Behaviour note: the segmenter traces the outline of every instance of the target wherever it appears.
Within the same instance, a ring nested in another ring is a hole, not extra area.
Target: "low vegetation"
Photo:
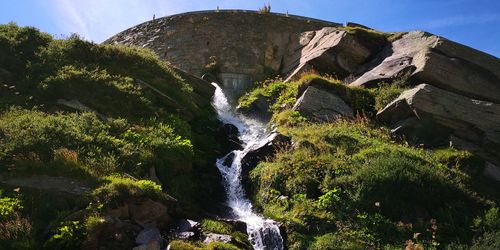
[[[345,86],[336,80],[309,74],[294,82],[267,81],[240,99],[240,106],[250,106],[260,95],[265,97],[273,114],[272,122],[279,132],[291,138],[294,146],[285,146],[278,151],[275,156],[259,164],[250,174],[255,192],[253,199],[264,215],[284,223],[290,249],[398,249],[405,247],[409,249],[455,249],[454,247],[494,249],[489,247],[499,243],[494,233],[499,231],[495,225],[499,197],[495,192],[496,184],[486,187],[477,184],[481,178],[474,169],[482,168],[483,161],[466,151],[457,150],[449,147],[429,149],[418,148],[392,137],[389,130],[371,121],[370,117],[398,96],[407,86],[404,79],[394,81],[390,84],[382,83],[378,88],[369,91]],[[311,123],[292,108],[300,92],[309,84],[319,84],[335,93],[358,112],[358,118],[318,124]]]
[[[58,40],[34,28],[9,24],[0,26],[0,168],[2,180],[44,175],[65,178],[83,183],[91,189],[87,197],[70,197],[45,190],[31,190],[20,187],[19,198],[1,198],[2,225],[0,229],[6,232],[3,240],[12,246],[25,243],[28,249],[33,244],[51,249],[73,249],[87,240],[86,219],[103,216],[106,208],[116,207],[127,199],[137,195],[160,202],[177,201],[185,216],[194,217],[222,198],[222,189],[217,171],[212,165],[223,145],[218,142],[216,132],[219,124],[209,102],[211,92],[182,77],[183,73],[173,69],[149,50],[131,47],[100,45],[83,40],[74,35],[66,39]],[[64,219],[76,210],[94,209],[86,215],[75,220]],[[162,182],[161,186],[143,179],[156,178]],[[47,228],[51,228],[51,236],[47,238]],[[200,188],[206,191],[201,195]],[[44,199],[52,200],[48,204]]]
[[[304,90],[310,85],[317,85],[330,91],[338,95],[358,113],[365,113],[368,115],[373,115],[374,98],[369,91],[361,88],[353,87],[348,87],[338,80],[331,78],[319,76],[315,74],[309,73],[302,75],[297,81],[285,82],[279,78],[265,81],[259,84],[239,99],[239,107],[244,110],[253,108],[255,104],[260,98],[264,98],[269,105],[268,110],[263,111],[277,114],[282,111],[291,109]]]

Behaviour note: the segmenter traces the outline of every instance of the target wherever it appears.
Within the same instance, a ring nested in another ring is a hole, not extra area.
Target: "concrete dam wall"
[[[128,29],[108,39],[103,43],[130,45],[148,48],[156,52],[160,58],[169,62],[174,66],[200,77],[205,67],[209,63],[211,57],[215,57],[220,69],[219,77],[224,85],[232,85],[240,89],[245,89],[240,85],[263,79],[272,73],[281,72],[287,56],[293,54],[300,46],[300,34],[305,31],[316,30],[330,26],[342,26],[340,24],[304,17],[271,13],[259,13],[254,11],[233,10],[209,11],[191,12],[160,18],[143,23]]]

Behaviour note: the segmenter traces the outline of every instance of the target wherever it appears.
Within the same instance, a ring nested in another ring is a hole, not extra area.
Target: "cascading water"
[[[212,83],[216,88],[213,100],[213,105],[217,112],[219,118],[223,123],[235,125],[238,129],[239,133],[239,138],[243,144],[243,150],[235,150],[223,157],[217,160],[216,164],[223,178],[225,187],[227,194],[229,207],[233,210],[234,215],[237,219],[246,223],[250,242],[256,250],[283,250],[283,240],[276,222],[262,217],[252,211],[252,205],[249,199],[245,198],[245,193],[241,183],[241,161],[246,154],[266,141],[266,128],[264,124],[255,120],[249,119],[235,113],[222,89],[216,83]],[[228,157],[234,157],[230,166],[224,165]]]

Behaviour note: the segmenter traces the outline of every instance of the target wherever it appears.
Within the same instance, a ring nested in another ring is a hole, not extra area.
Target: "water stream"
[[[225,156],[217,160],[216,164],[223,178],[224,185],[227,195],[227,204],[232,209],[235,219],[245,222],[247,226],[247,232],[251,243],[256,250],[283,250],[283,242],[278,225],[275,221],[264,218],[253,211],[251,202],[246,196],[241,181],[241,171],[242,173],[241,161],[247,153],[265,143],[267,133],[265,124],[258,121],[247,118],[242,115],[235,113],[223,90],[216,84],[212,83],[216,89],[213,99],[213,105],[221,121],[226,124],[233,124],[238,128],[239,134],[239,138],[243,145],[243,150],[235,150],[229,153]],[[230,165],[225,165],[228,157],[235,157]]]

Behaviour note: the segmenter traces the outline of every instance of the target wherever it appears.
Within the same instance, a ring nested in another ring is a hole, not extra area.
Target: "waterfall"
[[[246,197],[241,181],[241,161],[246,154],[260,145],[266,140],[266,126],[258,121],[250,119],[235,113],[226,96],[221,88],[216,83],[212,83],[216,88],[212,103],[221,121],[226,124],[233,124],[238,128],[239,134],[239,138],[243,144],[243,150],[235,150],[229,153],[225,156],[217,160],[216,164],[223,178],[224,186],[227,193],[227,204],[231,208],[236,219],[246,223],[250,242],[256,250],[283,250],[283,242],[278,225],[275,221],[265,218],[253,212],[250,200]],[[226,166],[224,163],[228,157],[234,157],[230,166]]]

